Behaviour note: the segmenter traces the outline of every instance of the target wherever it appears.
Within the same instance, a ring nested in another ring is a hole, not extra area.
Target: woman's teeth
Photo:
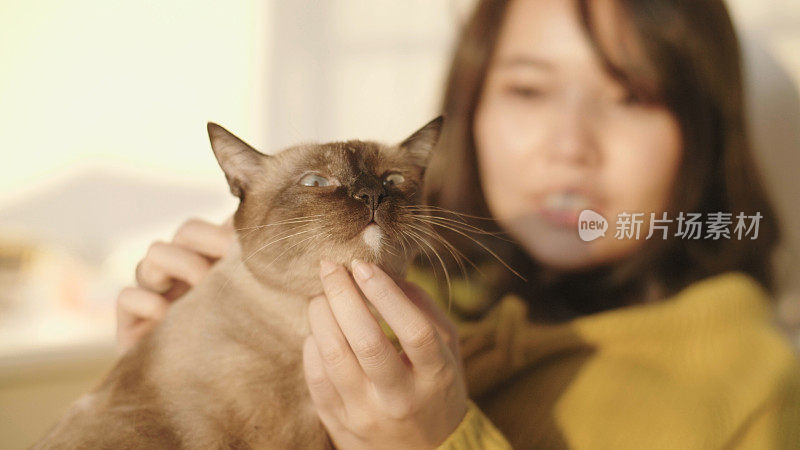
[[[590,208],[591,202],[589,198],[582,194],[571,192],[561,192],[549,194],[545,197],[545,207],[552,210],[559,211],[579,211]]]

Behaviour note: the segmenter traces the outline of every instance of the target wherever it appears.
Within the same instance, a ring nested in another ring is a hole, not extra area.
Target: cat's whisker
[[[462,262],[458,259],[466,260],[480,275],[486,278],[486,276],[476,264],[459,250],[433,229],[419,230],[424,231],[436,240],[436,241],[441,243],[450,253],[460,268],[466,279],[466,269]],[[425,219],[429,219],[431,216],[414,215],[410,216],[420,222],[444,227],[445,226],[437,223],[432,223],[428,220],[422,220]]]
[[[491,221],[495,221],[495,219],[490,217],[486,217],[457,212],[452,210],[447,209],[435,206],[425,205],[401,205],[398,207],[402,208],[415,211],[429,211],[440,212],[449,214],[461,217],[465,217],[480,220]]]
[[[436,285],[440,285],[438,270],[435,270],[436,267],[430,255],[428,250],[419,240],[413,236],[408,232],[404,234],[406,234],[409,240],[409,245],[417,247],[421,253],[425,255],[425,257],[428,261],[430,269],[433,274]]]
[[[246,233],[242,234],[242,238],[246,238],[252,234],[258,231],[272,226],[279,227],[290,226],[295,225],[291,229],[318,222],[318,219],[309,219],[307,220],[286,222],[276,223],[267,224],[254,227],[248,227],[249,230]]]
[[[411,254],[405,244],[405,237],[404,237],[402,232],[400,232],[397,237],[398,237],[397,241],[400,245],[402,249],[404,255],[409,255]]]
[[[395,257],[399,257],[398,253],[395,250],[388,239],[383,238],[382,237],[381,242],[388,253]]]
[[[464,258],[480,273],[480,271],[471,260],[470,260],[434,230],[429,228],[407,224],[411,227],[426,234],[445,247],[458,265],[464,279],[468,280],[468,275],[466,267],[463,263]]]
[[[435,266],[426,248],[416,239],[412,236],[408,230],[404,230],[406,231],[401,232],[401,235],[408,244],[409,248],[417,247],[425,256],[428,260],[436,281],[438,285],[439,278],[437,272],[433,270]],[[408,238],[406,241],[406,237]]]
[[[463,279],[468,283],[470,283],[468,273],[462,259],[466,259],[482,276],[486,277],[473,262],[446,240],[432,229],[423,227],[421,228],[411,225],[414,229],[419,229],[428,235],[434,238],[434,240],[444,245],[458,265],[460,269]],[[448,296],[448,313],[451,309],[452,305],[452,298],[450,293]]]
[[[450,275],[447,266],[436,249],[424,236],[417,233],[413,233],[411,234],[418,236],[419,240],[423,243],[429,248],[436,258],[441,266],[444,273],[447,288],[448,310],[449,312],[452,302],[452,284]],[[434,263],[431,262],[432,266],[432,270],[436,273]],[[438,282],[438,276],[437,278],[437,284]]]
[[[445,223],[471,233],[483,235],[491,236],[504,241],[513,243],[516,242],[503,236],[508,234],[507,232],[497,231],[489,231],[481,228],[468,222],[462,218],[453,218],[436,215],[435,212],[427,212],[427,214],[422,214],[419,212],[413,212],[411,215],[415,217],[421,218],[433,221]]]
[[[285,240],[298,235],[310,232],[315,231],[315,229],[308,229],[310,230],[305,230],[294,233],[271,241],[261,247],[246,257],[242,262],[245,263],[256,254],[269,246],[281,241]]]
[[[313,222],[308,222],[310,223],[305,223],[293,226],[284,230],[280,230],[273,234],[274,235],[264,237],[265,240],[276,239],[285,237],[305,227],[309,226]],[[254,231],[252,231],[242,236],[243,239],[250,235]],[[262,249],[256,250],[258,251]]]
[[[436,208],[420,206],[403,206],[402,208],[415,213],[442,214],[465,221],[468,219],[490,222],[496,222],[495,218],[467,214],[441,208]]]
[[[237,231],[256,229],[295,223],[310,222],[315,221],[319,217],[323,217],[322,213],[317,215],[306,216],[300,217],[292,218],[270,223],[246,227],[238,228],[234,229]]]
[[[298,220],[294,219],[281,221],[268,224],[260,225],[252,227],[246,227],[239,230],[250,230],[240,236],[244,239],[248,237],[254,233],[265,228],[276,226],[281,226],[296,225],[295,228],[312,223],[318,222],[320,220],[313,218],[309,219],[304,217],[304,220]],[[286,231],[282,231],[281,233]]]
[[[312,239],[313,240],[308,241],[302,250],[302,252],[307,252],[316,241]],[[315,235],[313,235],[321,240],[326,239],[331,235],[327,234],[325,236]]]
[[[262,246],[240,261],[236,266],[233,271],[233,273],[238,272],[245,264],[248,260],[261,251],[274,244],[283,240],[302,234],[310,232],[315,231],[315,229],[308,229],[275,239]],[[216,296],[218,297],[221,292],[225,289],[231,280],[229,275],[226,280],[217,292]],[[288,231],[295,231],[293,229]]]
[[[453,227],[435,222],[434,226],[435,225],[448,229],[457,233],[469,239],[473,242],[478,245],[485,250],[491,255],[507,269],[515,275],[524,281],[528,281],[525,278],[512,268],[501,258],[493,251],[485,245],[476,239],[464,232]]]
[[[450,225],[458,227],[465,231],[471,232],[477,234],[492,236],[505,241],[513,243],[513,241],[499,235],[506,233],[496,232],[492,232],[484,230],[478,227],[463,221],[440,216],[420,214],[413,214],[413,217],[431,220],[432,221],[444,222]]]
[[[451,302],[452,285],[451,282],[449,272],[444,261],[436,250],[427,240],[424,236],[419,235],[413,231],[409,231],[411,236],[417,235],[417,236],[425,245],[429,247],[438,260],[444,272],[445,278],[447,283],[448,293],[448,309]]]
[[[474,268],[482,275],[484,275],[483,273],[469,258],[456,248],[442,236],[439,233],[432,229],[431,231],[439,238],[439,242],[448,247],[454,250],[463,258]],[[418,219],[416,216],[419,222],[434,226],[439,226],[447,229],[447,226],[442,224],[428,221],[424,219]],[[462,230],[468,232],[470,231],[464,230]]]
[[[400,257],[399,253],[401,251],[395,244],[395,242],[384,234],[381,234],[381,242],[392,256]]]
[[[282,256],[288,252],[288,251],[297,246],[305,242],[313,239],[319,236],[315,234],[314,235],[304,238],[301,240],[293,244],[286,249],[277,256],[265,266],[263,267],[265,268],[269,267]]]
[[[240,231],[273,227],[291,224],[310,222],[317,220],[318,219],[311,217],[313,218],[299,218],[295,219],[269,223],[246,227],[238,228],[237,227],[236,231]]]
[[[394,249],[402,256],[404,260],[408,260],[410,255],[407,250],[402,244],[399,240],[394,240],[391,244]]]
[[[453,252],[457,254],[459,258],[468,262],[480,275],[485,276],[481,270],[474,262],[438,233],[434,230],[430,230],[440,241],[444,245]]]

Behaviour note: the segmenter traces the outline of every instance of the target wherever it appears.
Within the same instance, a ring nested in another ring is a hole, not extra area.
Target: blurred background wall
[[[114,360],[114,301],[120,288],[132,282],[135,264],[154,239],[169,239],[180,222],[193,215],[220,222],[236,208],[206,140],[205,121],[219,122],[261,150],[270,152],[300,141],[367,138],[394,142],[434,117],[454,36],[473,0],[281,0],[216,2],[192,0],[150,1],[92,0],[3,0],[0,4],[0,236],[0,448],[23,448],[58,417],[66,405],[89,387]],[[786,324],[800,323],[795,249],[799,247],[800,187],[795,174],[800,164],[800,107],[796,97],[800,80],[800,4],[795,0],[730,0],[731,7],[746,44],[754,133],[759,144],[759,159],[790,235],[782,257],[786,289],[781,302],[781,316]]]

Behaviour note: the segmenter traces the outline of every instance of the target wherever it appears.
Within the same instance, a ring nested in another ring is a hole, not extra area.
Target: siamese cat
[[[231,252],[215,264],[205,278],[171,306],[164,320],[120,359],[99,387],[74,403],[65,416],[34,448],[97,449],[204,449],[229,448],[312,449],[331,445],[309,398],[302,369],[302,344],[309,331],[306,316],[307,300],[323,292],[318,273],[321,258],[348,266],[355,257],[377,264],[394,277],[401,278],[419,249],[407,235],[425,224],[413,220],[414,208],[420,201],[424,171],[440,133],[442,118],[436,118],[396,146],[356,140],[291,147],[275,155],[265,156],[217,124],[207,124],[211,145],[233,194],[241,200],[233,219],[238,238]]]

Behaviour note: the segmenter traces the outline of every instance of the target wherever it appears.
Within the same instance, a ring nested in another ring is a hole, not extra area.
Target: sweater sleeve
[[[474,449],[487,450],[504,450],[512,448],[506,439],[472,401],[469,401],[467,411],[465,417],[456,429],[437,449],[442,450],[470,450]]]

